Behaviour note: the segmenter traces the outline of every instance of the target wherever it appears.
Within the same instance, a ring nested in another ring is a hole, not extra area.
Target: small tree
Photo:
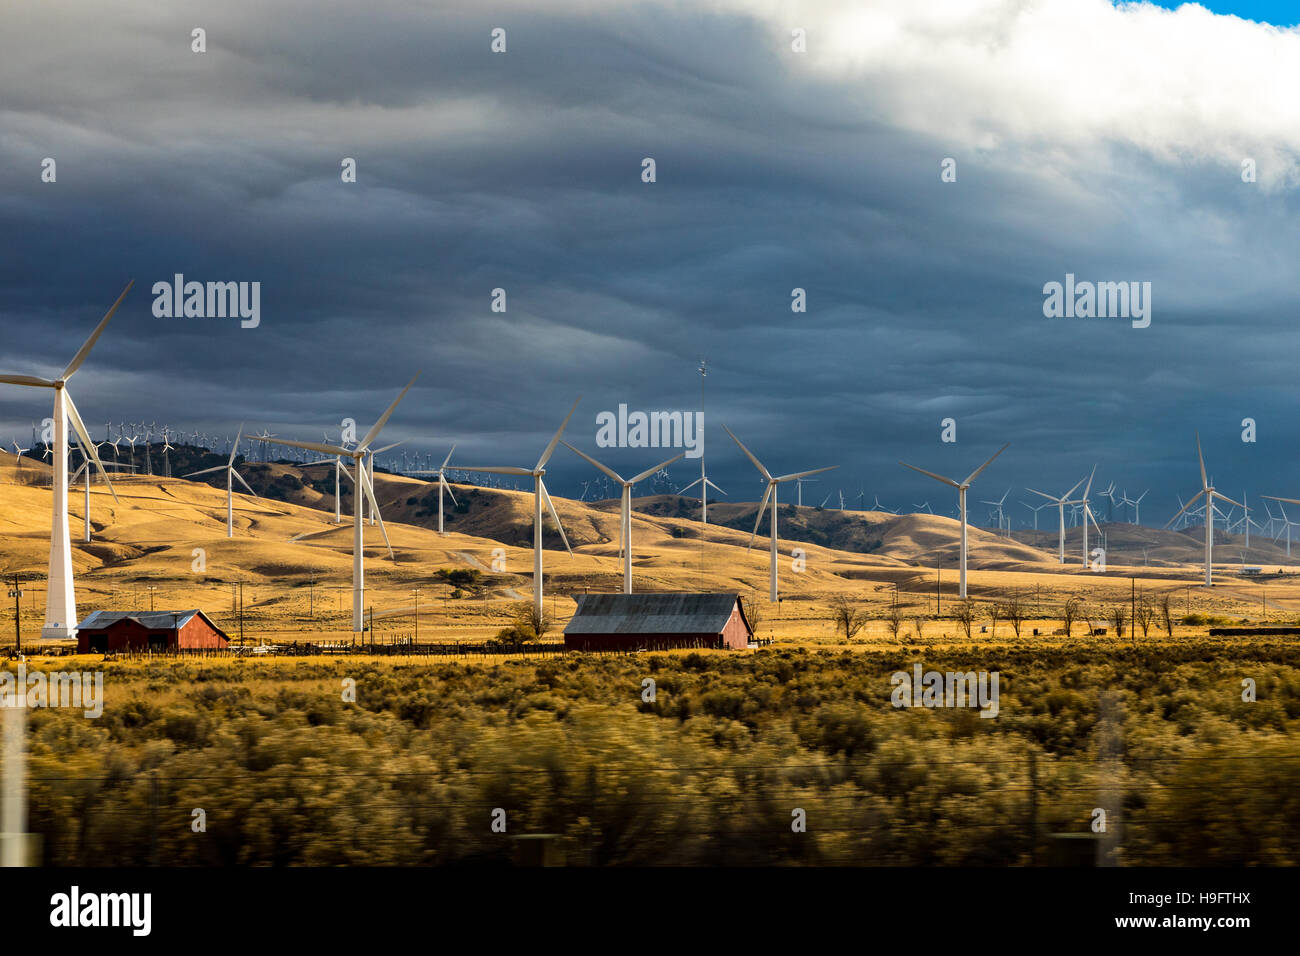
[[[903,624],[903,615],[902,610],[898,604],[892,604],[887,614],[886,619],[890,632],[894,640],[897,641]]]
[[[1021,631],[1027,615],[1027,608],[1018,591],[1013,593],[1010,599],[1005,603],[1004,612],[1007,619],[1012,624],[1017,640],[1021,635]]]
[[[1067,637],[1072,636],[1072,629],[1075,622],[1079,617],[1082,610],[1082,606],[1080,600],[1076,597],[1070,597],[1064,604],[1061,611],[1064,632]]]
[[[1118,604],[1111,607],[1108,617],[1110,622],[1115,629],[1116,636],[1123,636],[1127,618],[1126,609],[1122,604]]]
[[[1174,635],[1174,624],[1173,620],[1171,592],[1166,592],[1162,597],[1160,605],[1160,613],[1163,625],[1169,638],[1172,639]]]
[[[987,612],[990,622],[990,635],[996,637],[996,626],[1004,614],[1004,608],[1000,602],[994,601],[989,604]]]
[[[923,632],[926,620],[924,616],[918,613],[913,617],[913,624],[918,642],[923,639]]]
[[[755,592],[751,590],[748,594],[740,597],[743,613],[754,635],[757,636],[761,622],[764,618],[764,613]]]
[[[955,618],[961,626],[967,638],[970,639],[972,635],[972,626],[974,619],[974,605],[968,597],[959,601],[956,606],[954,613]]]
[[[846,641],[851,641],[866,623],[867,618],[861,609],[844,595],[838,595],[832,601],[830,607],[830,617],[836,629],[843,632]]]
[[[1149,637],[1149,632],[1155,621],[1156,615],[1156,609],[1148,597],[1144,596],[1137,603],[1135,612],[1136,616],[1135,627],[1141,626],[1144,639]]]
[[[553,625],[553,619],[543,609],[539,609],[533,602],[525,602],[517,607],[513,621],[513,626],[517,639],[524,641],[540,639]]]

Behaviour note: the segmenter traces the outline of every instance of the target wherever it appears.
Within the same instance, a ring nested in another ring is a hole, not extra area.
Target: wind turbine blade
[[[505,474],[520,476],[532,476],[533,472],[528,469],[510,466],[488,467],[481,467],[459,466],[459,470],[480,473]]]
[[[1095,516],[1089,507],[1085,504],[1085,509],[1088,518],[1092,520],[1093,525],[1099,534],[1101,534],[1101,530],[1096,520]]]
[[[232,445],[227,467],[233,466],[234,461],[237,456],[237,451],[239,443],[242,438],[242,430],[243,422],[240,427],[235,440]]]
[[[685,451],[629,479],[628,484],[632,485],[645,479],[675,462],[684,457]]]
[[[705,478],[697,479],[678,491],[678,495],[683,495],[696,485],[700,484],[706,480]]]
[[[992,456],[969,476],[963,484],[969,486],[981,472],[989,466],[1010,444],[1006,443]]]
[[[1043,492],[1030,488],[1026,488],[1026,490],[1032,493],[1048,499],[1052,502],[1058,502],[1063,500]]]
[[[68,390],[64,388],[64,395],[65,405],[68,412],[68,416],[76,431],[82,446],[83,454],[87,456],[88,461],[95,464],[113,496],[115,502],[118,502],[118,498],[85,427]]]
[[[380,528],[391,559],[396,560],[383,522],[382,515],[369,481],[364,481],[360,483],[362,488]]]
[[[216,472],[220,471],[224,471],[230,466],[216,466],[211,468],[187,474],[182,476],[184,478],[194,477]]]
[[[951,479],[909,464],[900,460],[899,464],[939,481],[952,487],[956,488],[960,487],[959,483]]]
[[[439,480],[441,488],[447,492],[455,506],[459,506],[449,485],[446,481],[444,477],[440,475]]]
[[[824,472],[838,468],[840,466],[828,466],[816,469],[781,476],[774,479],[777,483],[782,483],[806,477],[810,475]]]
[[[546,447],[534,470],[541,470],[554,452],[569,421],[575,412],[581,400],[581,396],[578,397],[570,411],[553,437],[550,442]]]
[[[445,469],[449,463],[453,453],[454,453],[457,444],[453,444],[441,467],[441,468]]]
[[[1230,498],[1216,491],[1213,492],[1213,496],[1233,505],[1244,509],[1245,506],[1241,503],[1237,502]]]
[[[1087,502],[1092,482],[1095,476],[1096,464],[1094,467],[1088,478],[1082,499],[1082,500]]]
[[[359,449],[368,447],[370,443],[375,439],[382,430],[400,402],[422,373],[418,371],[381,417],[366,434],[358,445]]]
[[[1202,452],[1201,444],[1199,440],[1199,432],[1196,432],[1196,439],[1198,455],[1198,459],[1203,488],[1208,487],[1208,480]]]
[[[350,458],[354,457],[354,451],[337,446],[313,442],[305,442],[276,438],[259,439],[274,444],[316,451],[323,454],[340,455]]]
[[[543,481],[539,477],[538,486],[546,506],[561,536],[563,542],[567,551],[572,555],[572,551],[555,508]]]
[[[759,507],[756,517],[756,521],[747,550],[751,549],[768,502],[772,492],[773,485],[769,482]]]
[[[253,497],[259,497],[256,493],[248,484],[236,469],[231,468],[230,471],[234,478],[238,480],[248,491]]]
[[[1262,497],[1277,501],[1296,504],[1300,504],[1300,499],[1283,498],[1275,496],[1263,495]]]
[[[54,388],[56,382],[28,375],[6,375],[0,375],[0,384],[10,384]]]
[[[1195,502],[1206,493],[1202,491],[1192,498],[1165,524],[1166,529],[1185,512],[1189,510]]]
[[[727,493],[713,482],[711,479],[705,478],[705,481],[707,485],[722,494],[726,495]]]
[[[754,465],[758,469],[765,479],[771,480],[772,476],[762,464],[724,424],[722,427]]]
[[[62,378],[66,381],[83,363],[110,320],[134,284],[134,280],[130,280],[125,288],[64,371]]]
[[[596,467],[611,478],[620,484],[624,484],[623,479],[615,472],[606,466],[569,443],[565,440],[563,444],[575,453]]]
[[[404,443],[405,440],[401,440],[393,443],[370,452],[373,455],[377,455],[390,450]]]
[[[1070,495],[1074,493],[1084,482],[1085,479],[1081,478],[1073,487],[1062,496],[1060,500],[1068,499]]]

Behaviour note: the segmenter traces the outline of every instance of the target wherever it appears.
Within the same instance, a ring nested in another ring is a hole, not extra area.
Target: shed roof
[[[195,615],[202,617],[213,629],[224,636],[223,632],[199,609],[171,611],[130,611],[126,612],[94,611],[78,625],[78,630],[103,630],[123,620],[130,620],[147,629],[160,630],[178,629],[185,626]]]
[[[722,632],[738,602],[738,595],[734,593],[645,593],[639,594],[602,593],[575,595],[578,607],[564,634],[717,634]]]

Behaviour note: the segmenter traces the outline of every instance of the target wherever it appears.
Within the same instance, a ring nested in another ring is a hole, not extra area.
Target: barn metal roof
[[[563,633],[567,635],[592,634],[717,634],[723,631],[739,598],[736,593],[643,593],[639,594],[601,593],[597,594],[574,595],[579,607]]]
[[[94,611],[78,626],[78,630],[94,630],[103,629],[123,620],[132,620],[148,629],[171,629],[175,627],[183,627],[194,615],[202,613],[197,609],[175,611],[125,612]]]

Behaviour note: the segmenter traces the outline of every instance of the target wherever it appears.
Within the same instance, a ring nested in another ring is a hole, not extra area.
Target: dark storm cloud
[[[1157,161],[1130,147],[1100,145],[1083,158],[1034,143],[954,143],[882,120],[870,87],[794,70],[758,20],[728,11],[603,10],[597,13],[434,9],[424,4],[158,5],[69,31],[51,10],[23,9],[0,41],[0,213],[4,242],[0,367],[56,373],[131,275],[138,285],[74,386],[86,421],[149,421],[232,433],[238,423],[314,440],[348,415],[367,428],[418,368],[425,373],[384,434],[437,454],[457,440],[459,462],[530,464],[579,393],[584,398],[568,437],[593,452],[597,411],[698,407],[700,355],[710,358],[705,396],[710,473],[737,498],[752,497],[753,470],[716,425],[725,421],[775,472],[839,463],[819,487],[899,504],[946,501],[947,491],[897,467],[898,458],[961,477],[1007,440],[1014,444],[981,483],[1065,489],[1091,467],[1135,493],[1150,485],[1149,521],[1196,484],[1193,432],[1200,429],[1222,486],[1289,494],[1300,488],[1300,471],[1282,453],[1298,439],[1289,402],[1294,372],[1293,193],[1246,189],[1222,163]],[[1044,320],[1041,289],[1071,271],[1081,279],[1152,281],[1156,308],[1150,329],[1132,330],[1124,320]],[[151,286],[180,272],[189,279],[261,281],[262,325],[245,331],[233,320],[154,319]],[[0,392],[0,441],[27,435],[47,396]],[[590,470],[564,451],[554,458],[552,489],[569,494]],[[614,468],[652,463],[649,451],[609,453]],[[1236,440],[1245,416],[1260,420],[1261,446]],[[959,183],[939,183],[939,160],[959,155]],[[508,27],[509,53],[488,53],[489,29]],[[58,184],[38,182],[42,157],[58,159]],[[207,28],[209,53],[189,52],[191,27]],[[939,443],[940,420],[958,419],[958,444]],[[339,161],[356,158],[360,182],[340,183]],[[659,182],[639,182],[641,157],[656,158]],[[507,289],[509,313],[488,311],[494,287]],[[807,289],[808,313],[790,312],[791,288]],[[674,466],[683,484],[695,463]]]

